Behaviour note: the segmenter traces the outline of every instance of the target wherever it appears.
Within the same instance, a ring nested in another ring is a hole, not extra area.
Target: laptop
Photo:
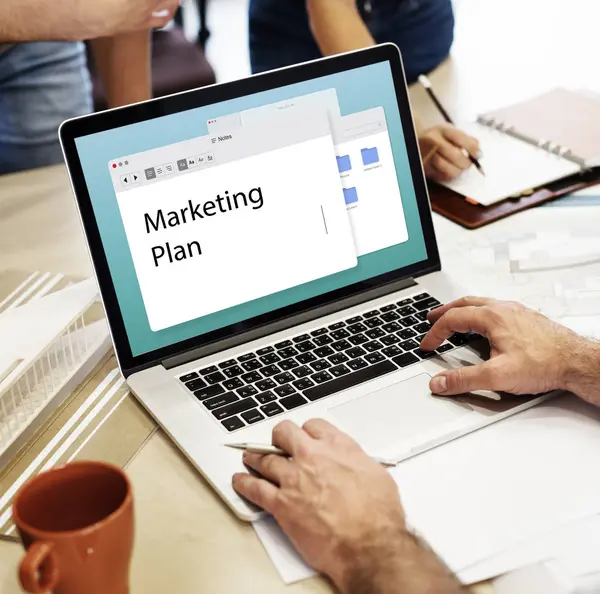
[[[442,271],[399,50],[387,44],[68,121],[59,129],[62,145],[120,367],[133,393],[235,513],[244,520],[256,520],[262,512],[232,491],[231,476],[244,469],[240,452],[224,446],[236,442],[270,443],[273,426],[287,419],[299,424],[320,416],[352,435],[371,456],[403,460],[534,405],[540,398],[511,398],[490,393],[449,399],[432,396],[428,387],[431,377],[442,370],[481,362],[486,345],[467,335],[453,335],[435,353],[420,351],[419,343],[428,330],[427,312],[465,293]]]

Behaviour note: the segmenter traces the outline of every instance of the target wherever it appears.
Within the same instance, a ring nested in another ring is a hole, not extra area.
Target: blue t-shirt
[[[409,83],[415,81],[419,74],[429,72],[443,61],[448,54],[453,40],[454,18],[451,0],[361,0],[357,0],[358,8],[377,43],[394,42],[400,47]],[[259,72],[321,57],[321,53],[311,33],[306,7],[306,0],[250,0],[250,52],[253,72]]]

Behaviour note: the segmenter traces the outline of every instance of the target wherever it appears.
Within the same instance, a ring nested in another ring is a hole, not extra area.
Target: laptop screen
[[[76,146],[125,329],[133,357],[219,330],[428,259],[390,63],[383,61],[159,117],[77,138]]]

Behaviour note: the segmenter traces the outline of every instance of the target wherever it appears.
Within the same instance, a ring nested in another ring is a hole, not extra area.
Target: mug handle
[[[54,589],[58,583],[59,573],[55,558],[52,553],[54,546],[51,542],[37,541],[31,545],[21,563],[19,569],[19,576],[22,587],[28,592],[32,594],[40,594]]]

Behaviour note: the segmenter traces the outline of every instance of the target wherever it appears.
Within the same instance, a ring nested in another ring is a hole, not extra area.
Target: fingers
[[[274,485],[266,480],[243,473],[238,473],[233,476],[232,484],[235,491],[243,497],[269,513],[273,514],[276,505],[278,494],[278,488]]]
[[[492,360],[481,364],[470,366],[461,367],[450,371],[445,371],[433,377],[430,382],[430,389],[433,394],[450,396],[470,392],[476,390],[502,390],[502,375],[498,368],[498,360]]]
[[[277,455],[263,455],[246,452],[243,457],[244,463],[257,472],[263,477],[274,483],[281,485],[290,476],[293,471],[290,460],[283,456]]]
[[[442,128],[442,136],[457,147],[466,149],[472,156],[476,157],[479,152],[480,148],[478,140],[453,126],[447,125]]]
[[[461,149],[451,142],[445,142],[440,144],[438,151],[438,154],[455,167],[461,171],[469,168],[472,164],[470,160]]]
[[[293,457],[297,455],[299,449],[304,446],[305,448],[309,443],[311,438],[308,434],[295,424],[290,421],[283,421],[274,427],[272,435],[272,444],[282,449]]]
[[[424,350],[433,350],[437,348],[448,338],[456,332],[461,333],[474,332],[483,336],[488,336],[490,329],[490,318],[488,310],[482,307],[477,307],[468,306],[449,310],[436,321],[423,340],[420,347]]]
[[[309,435],[315,439],[324,440],[332,440],[344,434],[332,424],[323,419],[311,419],[303,425],[303,428]]]
[[[480,306],[490,305],[497,302],[496,300],[484,297],[466,296],[434,309],[430,312],[427,317],[430,322],[433,323],[439,319],[444,314],[451,309],[469,306],[477,307]]]
[[[438,152],[438,153],[433,156],[428,167],[430,174],[434,179],[443,180],[448,180],[456,178],[461,174],[462,170],[458,167],[449,161]]]

